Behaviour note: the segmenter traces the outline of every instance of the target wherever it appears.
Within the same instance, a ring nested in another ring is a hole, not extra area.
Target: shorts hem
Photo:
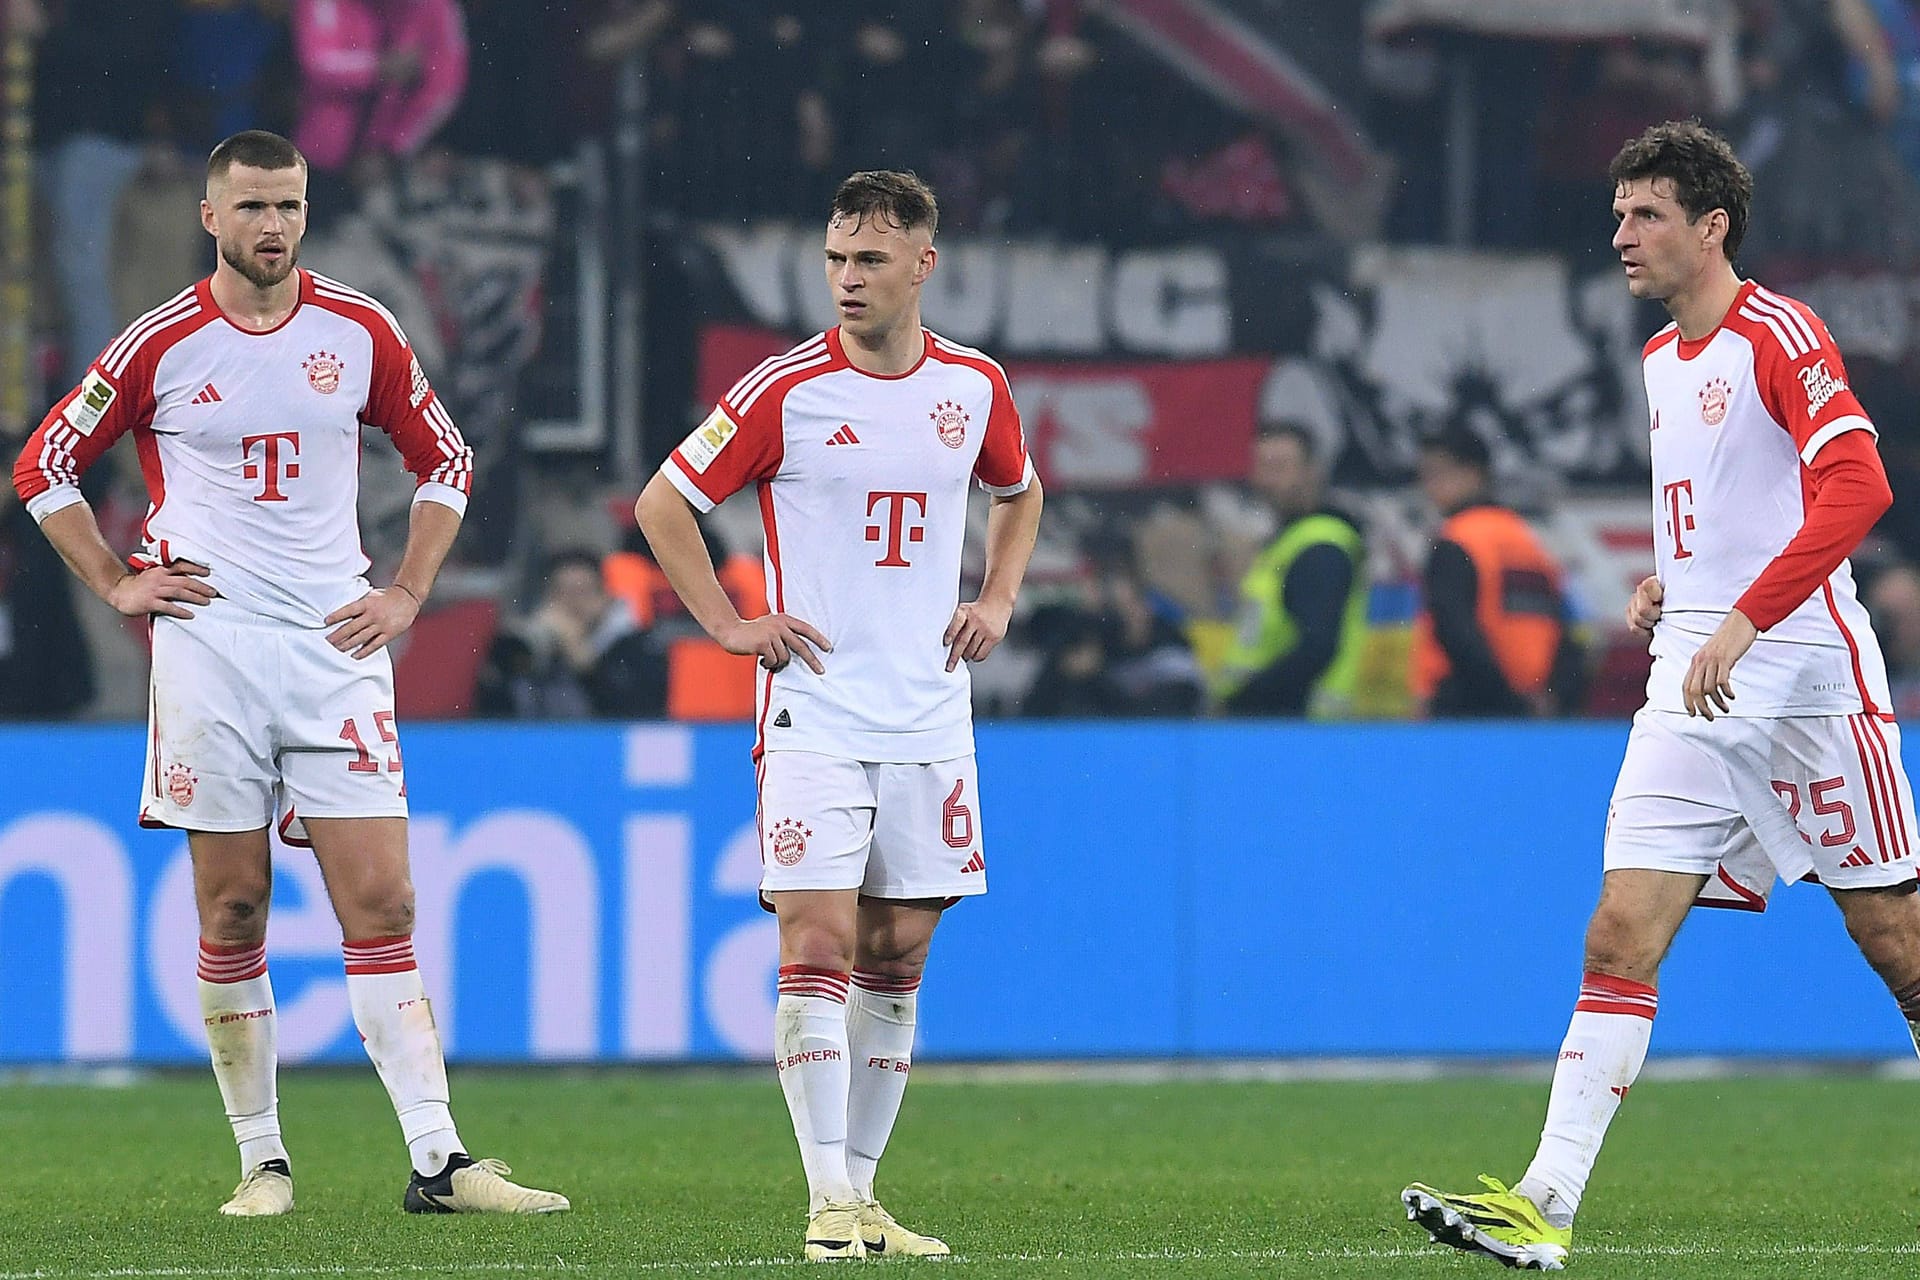
[[[269,829],[273,824],[270,818],[255,822],[222,823],[211,821],[171,820],[143,811],[137,816],[137,824],[143,828],[153,830],[171,829],[184,831],[226,834]]]
[[[1631,857],[1625,858],[1603,857],[1603,872],[1618,870],[1647,870],[1681,874],[1703,875],[1712,878],[1722,861],[1717,857],[1703,866],[1686,863],[1670,858],[1663,858],[1656,855],[1643,858]]]
[[[314,812],[296,806],[293,811],[298,820],[303,821],[314,818],[329,820],[394,817],[403,818],[409,817],[409,810],[405,808],[375,812]]]
[[[970,882],[962,885],[946,885],[924,889],[918,888],[908,889],[891,886],[880,889],[861,888],[860,892],[862,897],[886,901],[903,901],[953,898],[984,895],[988,889],[984,883]]]

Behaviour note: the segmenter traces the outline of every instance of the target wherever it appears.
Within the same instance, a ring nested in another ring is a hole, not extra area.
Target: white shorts
[[[260,621],[216,602],[186,620],[154,615],[148,746],[140,816],[141,824],[204,831],[248,831],[270,825],[278,812],[282,834],[297,842],[304,836],[298,817],[406,817],[405,783],[394,715],[392,662],[385,649],[359,662],[329,645],[326,632]]]
[[[1759,852],[1785,882],[1813,877],[1832,889],[1890,886],[1916,878],[1913,839],[1920,834],[1895,722],[1869,715],[1762,718],[1721,717],[1713,721],[1645,708],[1636,715],[1609,811],[1603,858],[1607,870],[1636,868],[1714,875],[1719,864],[1749,862]]]
[[[986,892],[986,879],[978,809],[976,763],[972,755],[935,763],[867,763],[809,752],[768,751],[759,762],[759,815],[763,893],[807,889],[857,889],[865,896],[890,899],[957,898]]]

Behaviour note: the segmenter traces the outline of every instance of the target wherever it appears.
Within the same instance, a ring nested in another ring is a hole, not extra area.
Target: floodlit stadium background
[[[1903,712],[1920,706],[1920,530],[1909,495],[1920,472],[1920,31],[1907,4],[1855,2],[1883,24],[1881,43],[1850,48],[1827,0],[1374,0],[947,0],[886,11],[850,3],[465,0],[463,41],[379,50],[374,63],[419,99],[331,134],[311,105],[339,76],[313,54],[312,5],[255,0],[3,0],[6,91],[0,205],[0,436],[17,443],[118,327],[209,269],[195,206],[207,147],[242,126],[289,131],[317,160],[305,264],[375,293],[396,311],[480,458],[473,514],[430,610],[399,654],[424,962],[452,1057],[472,1062],[762,1059],[770,1038],[772,921],[760,912],[740,671],[722,667],[718,696],[695,628],[642,575],[632,605],[660,663],[660,704],[636,721],[517,687],[499,672],[500,639],[536,634],[549,557],[580,546],[632,570],[631,499],[656,464],[742,369],[831,321],[817,255],[831,185],[853,168],[913,167],[942,197],[941,264],[924,297],[927,323],[1006,362],[1050,500],[1015,635],[975,676],[991,895],[950,917],[929,972],[923,1058],[1531,1057],[1558,1043],[1595,887],[1604,801],[1647,661],[1618,620],[1623,597],[1651,561],[1639,347],[1665,316],[1628,298],[1609,249],[1607,158],[1650,121],[1697,114],[1728,132],[1759,183],[1743,271],[1813,304],[1840,342],[1901,500],[1858,558]],[[145,695],[145,637],[75,587],[9,494],[0,511],[0,833],[0,1063],[200,1061],[184,839],[132,825]],[[1152,606],[1201,673],[1219,665],[1241,570],[1272,530],[1243,483],[1258,422],[1304,421],[1331,459],[1338,499],[1365,517],[1371,592],[1361,720],[1341,724],[1226,721],[1135,689],[1117,668],[1064,719],[1040,714],[1080,618],[1097,615],[1116,544],[1137,560]],[[1592,669],[1572,722],[1411,723],[1405,659],[1432,513],[1410,481],[1417,441],[1458,424],[1492,444],[1501,495],[1525,512],[1569,568]],[[1656,1055],[1893,1058],[1908,1052],[1902,1026],[1818,891],[1781,891],[1765,920],[1727,912],[1691,922],[1667,974]],[[281,858],[271,944],[287,1060],[357,1060],[332,921],[310,860]],[[362,519],[377,578],[399,555],[409,482],[378,435],[368,442]],[[146,503],[128,446],[87,481],[109,539],[130,546]],[[1499,1021],[1402,996],[1411,980],[1464,983],[1505,962]],[[760,536],[750,500],[722,508],[712,529],[750,578]]]

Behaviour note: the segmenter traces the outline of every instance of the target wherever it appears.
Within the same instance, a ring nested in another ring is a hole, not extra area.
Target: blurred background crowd
[[[205,151],[241,127],[287,132],[312,160],[312,223],[301,262],[376,294],[396,312],[480,460],[473,512],[439,592],[397,655],[404,716],[747,718],[753,673],[708,643],[679,607],[632,524],[631,499],[660,460],[744,368],[830,322],[817,248],[832,187],[856,168],[914,168],[940,195],[942,261],[924,297],[928,324],[1007,363],[1050,503],[1041,545],[1009,644],[975,672],[978,710],[1003,716],[1619,716],[1636,707],[1648,660],[1619,617],[1628,590],[1652,564],[1639,346],[1666,318],[1627,297],[1611,251],[1606,163],[1622,141],[1656,120],[1697,115],[1727,132],[1759,186],[1742,269],[1821,311],[1873,416],[1900,502],[1856,561],[1903,707],[1920,710],[1920,430],[1920,4],[1901,0],[988,0],[885,4],[806,0],[1,0],[8,94],[0,188],[0,434],[16,442],[124,324],[210,269],[197,209]],[[9,492],[0,505],[0,716],[134,718],[144,710],[144,634],[75,588]],[[378,579],[404,540],[409,481],[378,437],[369,443],[361,523]],[[715,561],[742,611],[766,607],[751,495],[708,518]],[[85,483],[110,538],[130,546],[146,504],[136,463],[119,449]]]

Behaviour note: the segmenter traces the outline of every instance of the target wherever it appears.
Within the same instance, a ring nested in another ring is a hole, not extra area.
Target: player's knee
[[[1869,964],[1885,978],[1895,974],[1907,975],[1920,970],[1920,918],[1910,909],[1914,899],[1907,898],[1899,902],[1874,903],[1875,909],[1854,909],[1844,913],[1848,932]]]
[[[780,948],[782,964],[794,964],[845,972],[851,970],[855,951],[853,939],[840,931],[824,925],[799,924],[782,926]]]
[[[256,886],[230,886],[212,896],[207,905],[206,918],[202,923],[203,932],[210,940],[229,945],[257,942],[265,936],[270,888],[263,883]]]
[[[367,893],[355,905],[359,935],[370,937],[398,937],[412,935],[415,919],[414,895],[409,885]]]
[[[1589,925],[1585,948],[1585,970],[1638,981],[1648,981],[1657,970],[1663,949],[1640,923],[1620,913],[1603,908],[1595,913]]]

